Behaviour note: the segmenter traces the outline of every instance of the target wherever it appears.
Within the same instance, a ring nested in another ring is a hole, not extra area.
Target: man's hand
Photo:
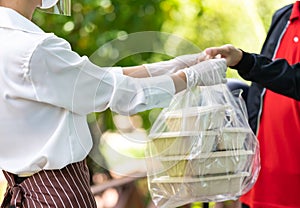
[[[219,56],[222,58],[226,59],[227,65],[228,66],[234,66],[238,64],[241,60],[243,55],[243,52],[239,49],[236,48],[232,45],[228,44],[220,47],[213,47],[205,49],[204,53],[210,58],[216,58],[214,57]],[[201,61],[200,59],[199,61]]]

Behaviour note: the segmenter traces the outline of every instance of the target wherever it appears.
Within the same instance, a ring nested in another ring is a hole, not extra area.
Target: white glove
[[[187,88],[191,88],[197,86],[205,86],[214,85],[222,83],[226,83],[226,73],[227,67],[226,60],[222,58],[223,59],[210,59],[199,63],[188,68],[186,68],[182,70],[185,74],[187,79]]]
[[[154,76],[167,75],[177,72],[177,71],[193,65],[197,64],[200,59],[206,56],[203,52],[201,53],[184,55],[176,57],[176,58],[170,60],[164,61],[148,64],[143,64],[143,65],[147,70],[150,76]]]

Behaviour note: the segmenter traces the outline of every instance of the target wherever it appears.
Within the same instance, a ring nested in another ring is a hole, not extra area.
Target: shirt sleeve
[[[86,57],[81,57],[72,50],[68,42],[60,38],[54,36],[46,39],[36,48],[31,58],[29,66],[29,74],[32,85],[35,92],[37,101],[46,103],[70,110],[72,112],[84,115],[92,112],[103,111],[108,108],[118,113],[126,115],[135,113],[158,107],[166,107],[169,103],[175,93],[175,88],[171,77],[167,76],[161,76],[154,78],[134,78],[123,75],[119,67],[100,67],[94,64]]]
[[[273,61],[270,59],[262,55],[251,53],[243,52],[243,57],[239,64],[230,68],[237,69],[239,73],[244,79],[255,82],[260,84],[266,88],[278,93],[295,99],[300,101],[300,63],[293,65],[289,65],[285,59],[278,59]]]

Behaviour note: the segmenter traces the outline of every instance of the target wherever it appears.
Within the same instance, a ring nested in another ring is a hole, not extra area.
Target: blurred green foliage
[[[32,19],[47,32],[53,32],[57,35],[68,40],[71,44],[74,50],[80,54],[90,56],[100,47],[109,41],[124,35],[144,31],[160,31],[175,34],[192,42],[201,49],[211,46],[221,45],[227,43],[231,43],[238,47],[258,53],[266,34],[266,31],[270,23],[272,12],[281,6],[293,1],[289,0],[275,1],[251,0],[243,0],[239,1],[231,0],[226,1],[220,0],[114,0],[72,0],[72,16],[68,17],[57,15],[52,15],[37,11]],[[149,54],[143,56],[139,55],[130,57],[120,62],[119,65],[136,65],[149,61],[158,60]],[[170,58],[166,56],[158,56],[161,58]]]

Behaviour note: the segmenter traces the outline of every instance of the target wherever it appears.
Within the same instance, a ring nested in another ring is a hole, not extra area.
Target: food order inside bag
[[[257,179],[260,168],[259,151],[259,145],[256,137],[248,125],[247,113],[244,101],[241,96],[239,91],[231,93],[225,84],[220,84],[211,86],[199,87],[187,90],[175,96],[168,108],[163,109],[151,128],[149,136],[150,140],[147,146],[147,173],[148,185],[153,202],[159,207],[175,207],[197,201],[207,202],[214,201],[222,201],[236,199],[247,192],[253,186]]]

